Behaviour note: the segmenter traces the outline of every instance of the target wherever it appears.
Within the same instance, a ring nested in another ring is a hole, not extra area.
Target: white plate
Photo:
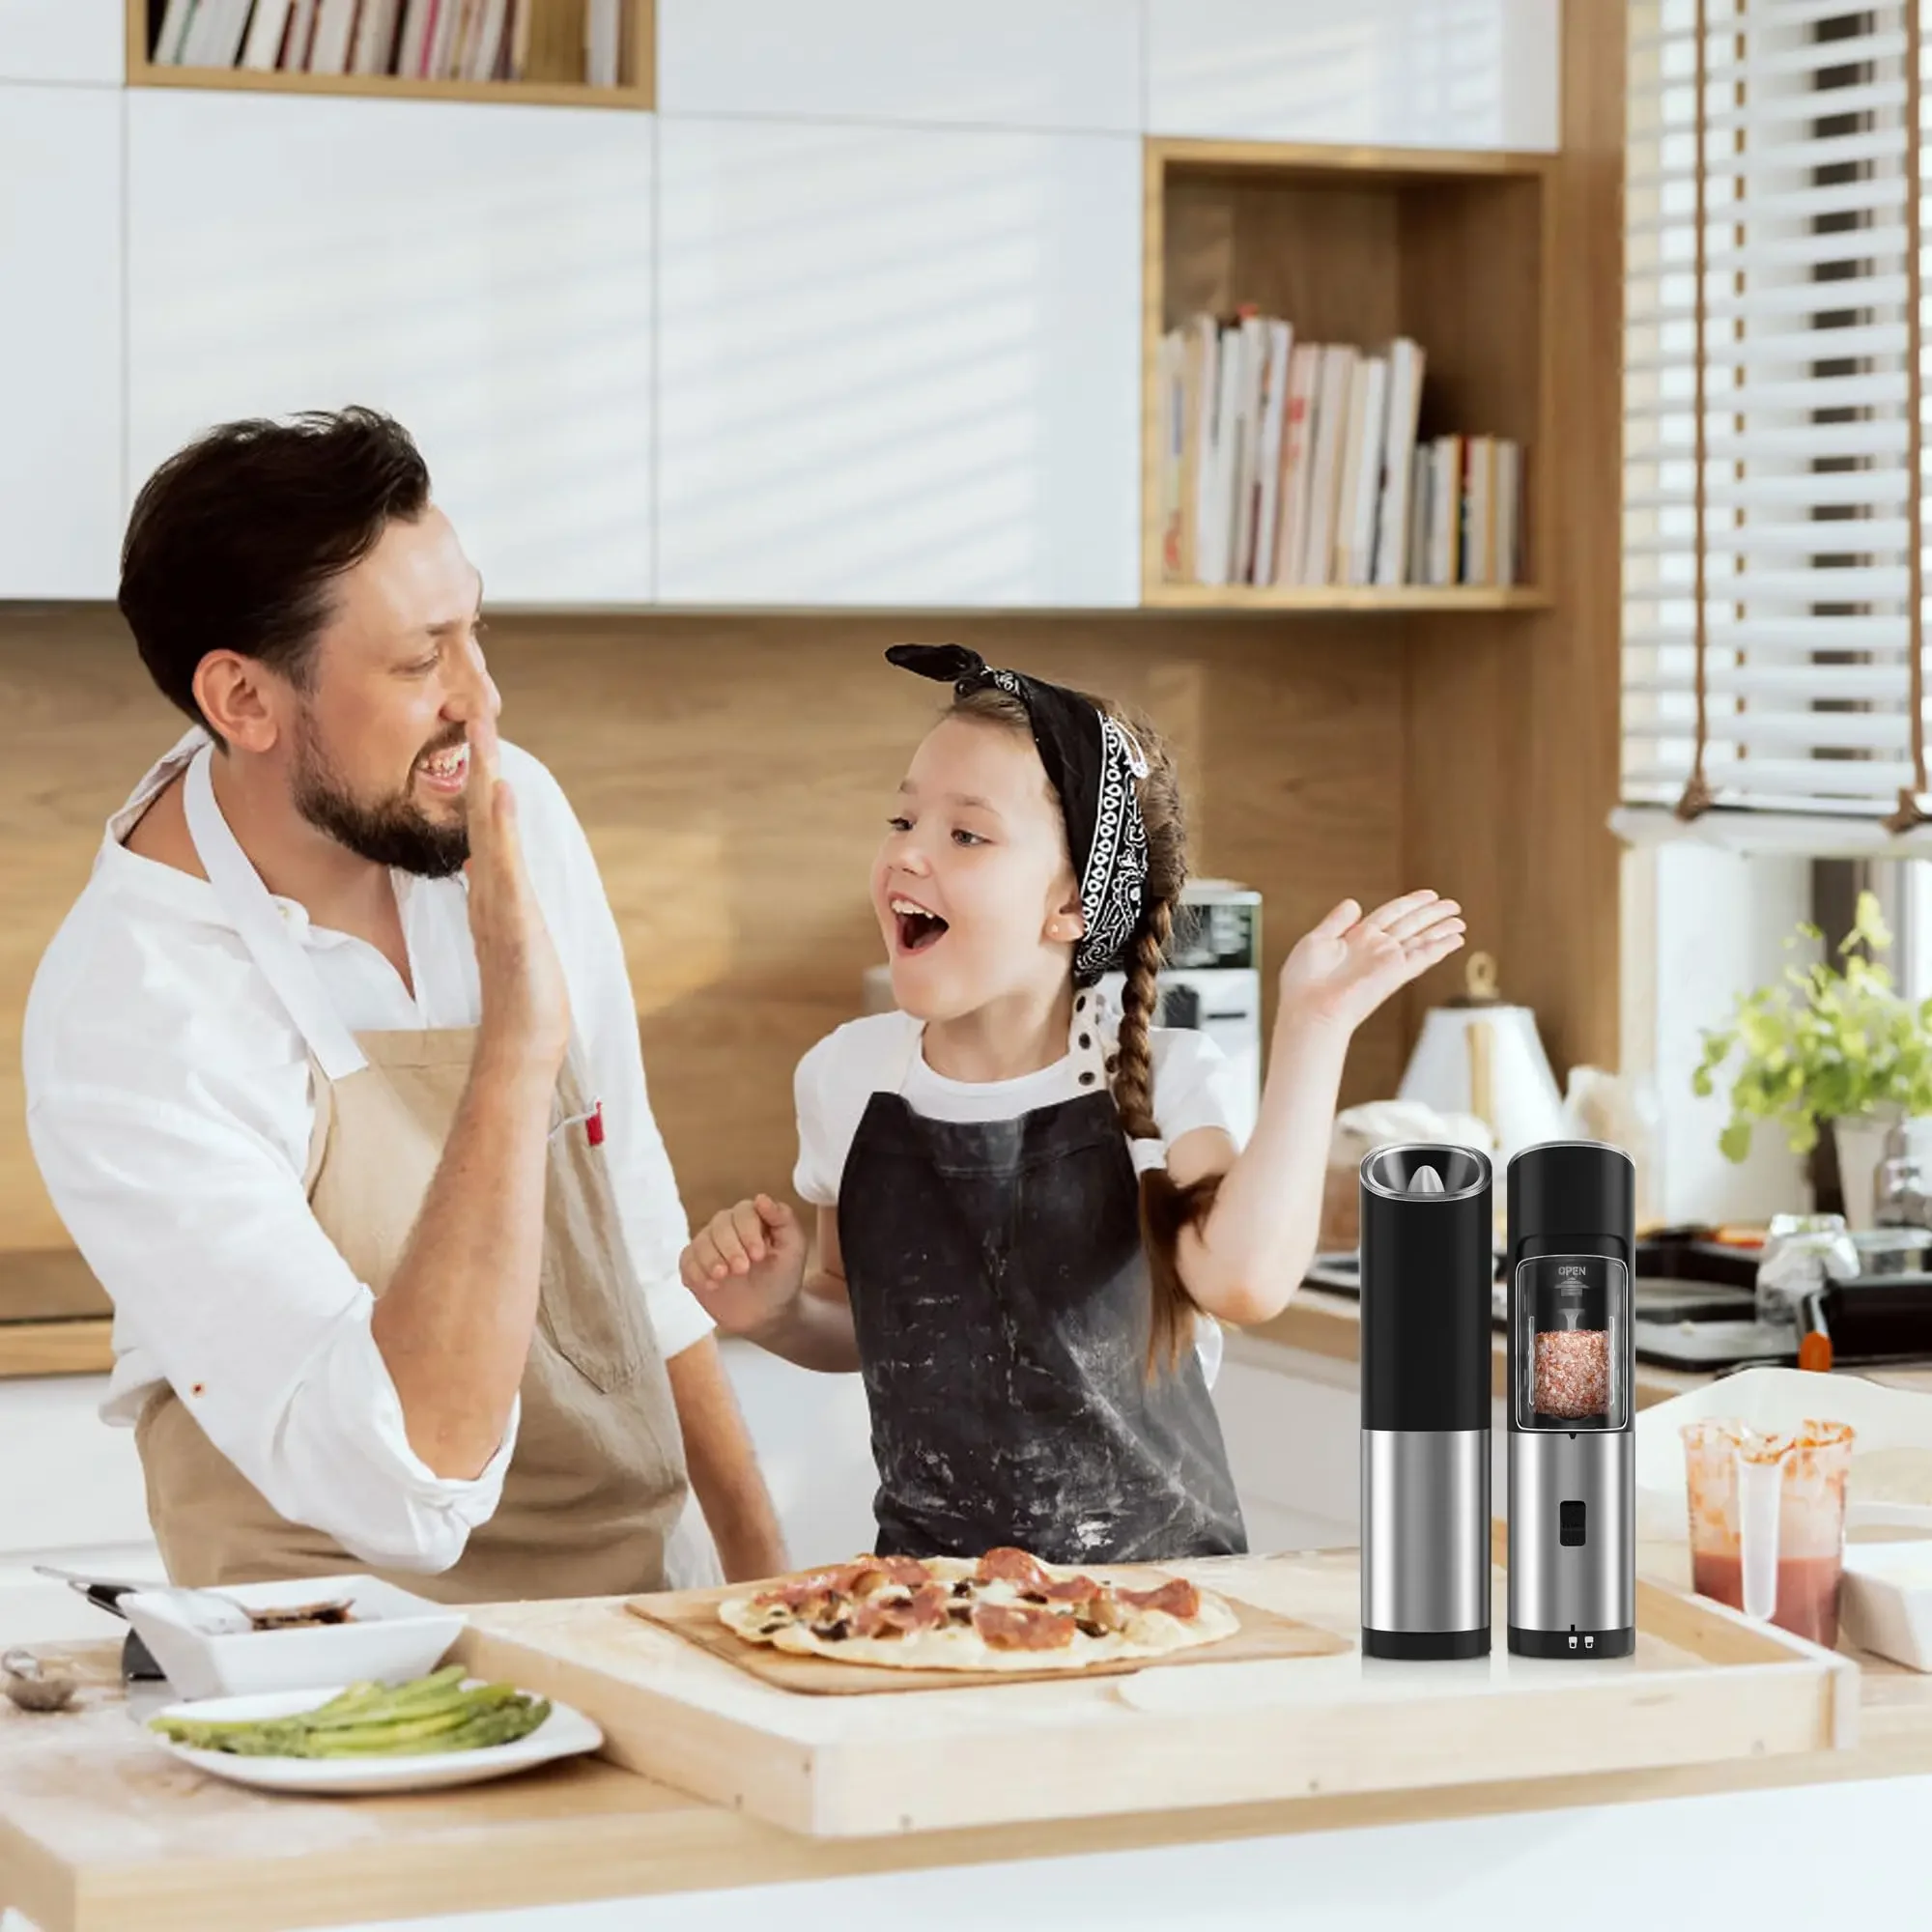
[[[511,1775],[556,1759],[598,1749],[604,1739],[599,1725],[574,1708],[553,1701],[550,1715],[538,1729],[517,1742],[465,1751],[344,1760],[247,1756],[183,1746],[151,1730],[155,1743],[186,1764],[233,1782],[273,1791],[321,1795],[357,1795],[430,1789],[474,1783]],[[153,1716],[196,1720],[252,1719],[286,1716],[318,1708],[348,1687],[186,1702],[168,1705]]]

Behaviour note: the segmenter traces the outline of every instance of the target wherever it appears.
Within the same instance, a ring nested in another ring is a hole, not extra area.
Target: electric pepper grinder
[[[1601,1143],[1566,1140],[1521,1150],[1507,1166],[1509,1391],[1508,1446],[1508,1649],[1531,1657],[1624,1657],[1634,1649],[1634,1163],[1622,1150]]]
[[[1361,1461],[1361,1638],[1365,1655],[1400,1659],[1455,1659],[1486,1655],[1491,1647],[1491,1487],[1492,1215],[1491,1164],[1479,1151],[1445,1145],[1403,1145],[1372,1151],[1360,1165]]]

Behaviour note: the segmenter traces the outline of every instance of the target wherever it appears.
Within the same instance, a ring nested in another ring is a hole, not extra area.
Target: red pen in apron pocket
[[[582,1124],[586,1143],[592,1147],[600,1147],[606,1139],[601,1098],[586,1112],[570,1115],[556,1122],[550,1130],[550,1139],[572,1126]]]

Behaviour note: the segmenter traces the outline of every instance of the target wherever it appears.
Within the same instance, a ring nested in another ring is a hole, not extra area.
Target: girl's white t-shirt
[[[934,1120],[974,1122],[1010,1120],[1095,1090],[1080,1081],[1081,1072],[1114,1050],[1118,1023],[1110,1011],[1097,1013],[1097,1052],[1072,1050],[1046,1068],[1010,1080],[961,1083],[929,1068],[918,1045],[922,1023],[897,1010],[850,1021],[814,1045],[798,1065],[794,1084],[800,1146],[793,1180],[798,1197],[817,1208],[835,1208],[848,1151],[872,1094],[896,1091],[914,1113]],[[1239,1104],[1227,1087],[1234,1070],[1216,1042],[1198,1030],[1154,1028],[1150,1031],[1153,1113],[1164,1146],[1199,1127],[1218,1127],[1232,1134]],[[1205,1316],[1197,1318],[1196,1346],[1210,1386],[1218,1370],[1223,1343],[1217,1323]]]

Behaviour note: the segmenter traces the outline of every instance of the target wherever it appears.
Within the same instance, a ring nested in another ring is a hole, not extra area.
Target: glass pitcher
[[[1761,1435],[1741,1422],[1712,1419],[1684,1426],[1693,1590],[1829,1648],[1836,1646],[1847,1479],[1855,1437],[1850,1424],[1807,1419],[1790,1434]]]

